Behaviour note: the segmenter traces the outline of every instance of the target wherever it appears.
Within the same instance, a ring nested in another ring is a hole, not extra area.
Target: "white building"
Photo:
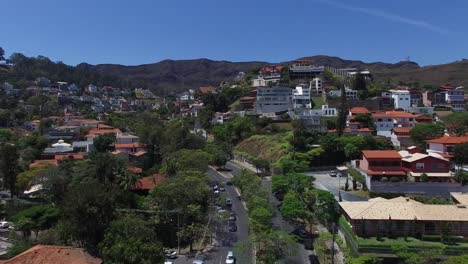
[[[293,106],[292,101],[293,89],[286,87],[258,87],[257,90],[255,110],[257,114],[270,113],[274,113],[292,110]]]
[[[394,105],[395,109],[402,109],[406,111],[407,109],[411,108],[411,96],[409,91],[405,90],[390,90],[392,99],[394,100]]]
[[[358,99],[358,92],[357,90],[353,90],[347,87],[346,86],[345,91],[347,99],[352,100]],[[333,90],[328,93],[330,96],[341,97],[341,89],[337,90]]]
[[[267,86],[267,82],[262,78],[255,78],[257,79],[253,79],[252,82],[252,86],[255,87],[263,87]]]
[[[312,105],[310,96],[311,90],[309,86],[308,88],[306,84],[301,86],[297,86],[293,92],[293,98],[292,96],[293,102],[293,108],[296,109],[300,109],[304,108],[308,109],[312,108]]]
[[[393,128],[400,127],[414,127],[416,124],[416,115],[414,114],[401,111],[386,111],[388,112],[376,113],[372,114],[373,119],[375,123],[377,134],[378,135],[387,137],[391,137],[391,132]]]
[[[323,92],[323,87],[321,78],[317,77],[315,78],[313,78],[310,82],[311,93],[315,95],[321,95]]]
[[[446,91],[445,96],[445,102],[451,106],[453,111],[464,111],[465,109],[464,96],[464,91],[463,87],[459,88],[458,88],[451,90]]]

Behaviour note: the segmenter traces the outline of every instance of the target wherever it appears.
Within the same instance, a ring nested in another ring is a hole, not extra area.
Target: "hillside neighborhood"
[[[132,83],[100,72],[63,65],[43,57],[37,58],[14,54],[0,66],[0,176],[1,182],[0,263],[353,263],[468,263],[468,89],[457,82],[426,85],[422,83],[377,81],[369,68],[320,65],[306,59],[254,67],[214,85],[209,81],[201,87],[163,93],[143,86],[128,88]]]

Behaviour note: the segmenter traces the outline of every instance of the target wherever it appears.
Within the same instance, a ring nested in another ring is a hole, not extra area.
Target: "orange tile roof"
[[[141,151],[138,151],[132,154],[133,156],[137,156],[138,157],[143,155],[147,153],[147,151],[143,150],[139,150]]]
[[[207,93],[214,93],[216,92],[216,88],[214,87],[208,86],[210,87],[200,87],[199,89],[200,93],[206,94]]]
[[[412,127],[397,127],[393,128],[393,131],[397,133],[410,133],[410,131],[414,128]]]
[[[446,144],[458,144],[468,142],[468,136],[458,137],[454,137],[442,136],[444,137],[434,139],[426,140],[427,143],[431,143]]]
[[[87,137],[96,136],[94,135],[111,134],[120,134],[121,132],[121,130],[116,128],[114,129],[92,129],[88,131]]]
[[[401,157],[398,152],[399,151],[393,150],[363,150],[362,152],[365,157],[368,158],[387,159],[401,159]]]
[[[74,264],[101,264],[102,260],[98,258],[93,257],[87,253],[84,249],[80,248],[63,246],[41,245],[36,245],[28,250],[8,260],[1,260],[0,263],[5,264],[57,264],[61,263]]]
[[[141,168],[134,166],[128,166],[128,170],[133,173],[136,174],[141,174],[143,172],[142,168]]]
[[[143,144],[139,143],[117,143],[113,146],[115,146],[115,149],[119,149],[134,148],[143,148],[144,146]]]
[[[166,179],[166,175],[162,174],[154,174],[154,175],[146,177],[143,177],[137,180],[134,187],[131,189],[136,190],[150,190],[154,188],[154,187],[162,182]]]
[[[388,112],[375,113],[371,115],[375,118],[415,118],[417,115],[414,114],[401,111],[386,111]]]
[[[429,116],[422,114],[417,116],[416,115],[416,119],[421,120],[433,120],[433,118]]]
[[[354,107],[350,109],[350,112],[353,114],[368,114],[371,112],[365,107]]]

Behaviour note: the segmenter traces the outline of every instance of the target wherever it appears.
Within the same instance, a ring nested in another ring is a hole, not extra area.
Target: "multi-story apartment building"
[[[289,74],[291,79],[315,78],[316,77],[323,72],[324,72],[325,68],[324,66],[316,66],[311,63],[311,61],[305,60],[298,60],[289,66]]]
[[[448,86],[442,86],[436,91],[432,92],[426,91],[423,95],[423,101],[426,106],[445,106],[449,107],[454,111],[465,111],[465,100],[464,95],[465,95],[463,87],[458,87],[456,88]]]
[[[259,87],[257,89],[255,110],[257,114],[270,113],[275,113],[287,111],[292,110],[293,106],[292,95],[293,97],[293,89],[286,87]]]
[[[293,108],[296,109],[308,109],[312,108],[311,97],[310,99],[311,93],[311,88],[306,85],[300,85],[302,86],[297,86],[293,91],[293,97],[292,95],[293,104]]]
[[[407,90],[390,90],[391,94],[391,98],[394,100],[394,108],[397,109],[401,109],[406,110],[410,108],[411,106],[411,96],[409,91]]]

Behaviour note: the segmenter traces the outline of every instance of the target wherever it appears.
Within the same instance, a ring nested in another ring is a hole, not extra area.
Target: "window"
[[[424,163],[416,163],[416,169],[420,169],[418,170],[424,169]]]
[[[445,167],[445,165],[441,163],[431,163],[431,168],[435,170],[444,169]]]

